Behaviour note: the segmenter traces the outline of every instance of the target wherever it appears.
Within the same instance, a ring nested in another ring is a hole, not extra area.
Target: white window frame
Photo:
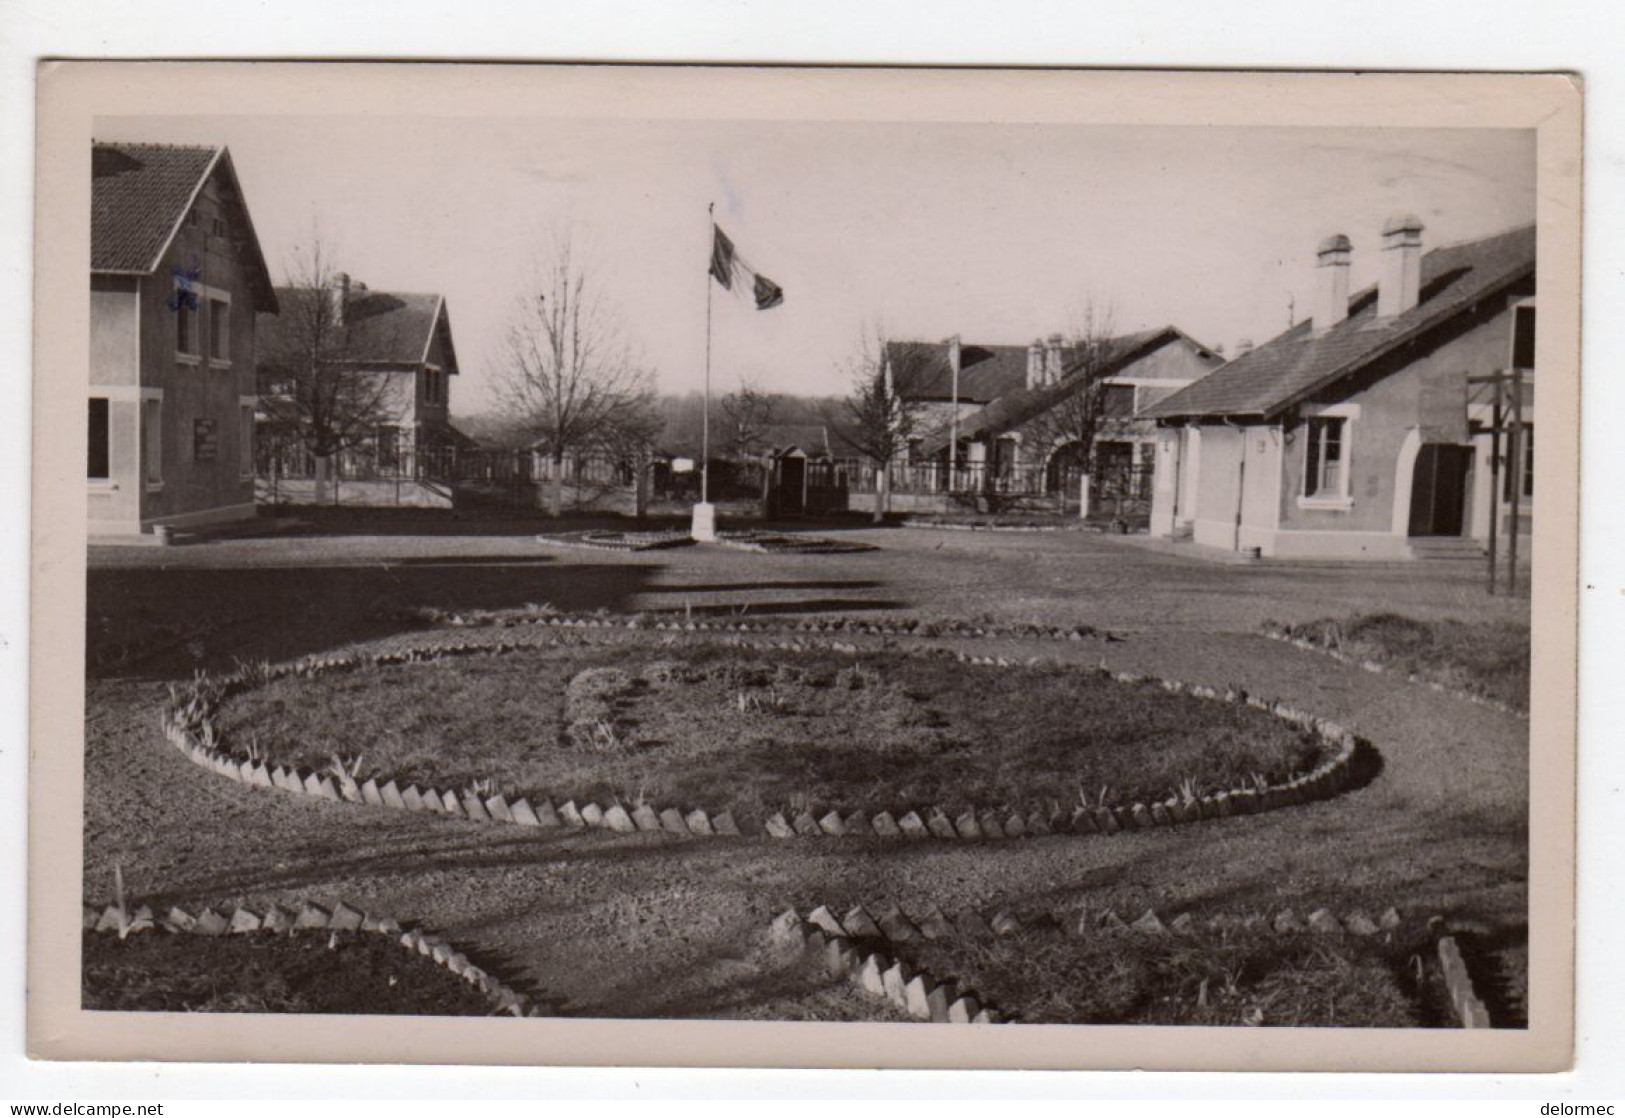
[[[176,328],[172,335],[175,347],[175,358],[178,363],[192,365],[201,364],[205,358],[202,346],[202,325],[206,317],[207,288],[195,282],[184,288],[181,277],[177,276],[173,281],[173,294],[178,298],[174,311],[177,321]],[[179,319],[183,313],[193,315],[193,327],[190,340],[195,348],[189,351],[181,347],[179,332]],[[199,299],[199,310],[193,310],[180,301],[179,297],[186,292],[194,293]]]
[[[1537,345],[1539,332],[1537,298],[1532,296],[1511,300],[1510,309],[1512,318],[1508,342],[1508,370],[1515,368],[1515,357],[1517,349],[1517,336],[1518,310],[1526,308],[1536,313],[1536,331]],[[1533,374],[1536,367],[1532,365],[1522,370],[1525,374]]]
[[[113,405],[114,401],[111,395],[100,392],[91,392],[87,398],[87,414],[89,406],[89,401],[102,400],[106,406],[106,426],[107,472],[106,476],[94,477],[90,476],[88,470],[88,445],[87,448],[87,484],[92,491],[113,491],[119,488],[117,481],[113,478]],[[87,415],[87,433],[89,424]]]
[[[1357,422],[1360,415],[1360,406],[1355,403],[1331,406],[1304,418],[1304,439],[1302,479],[1296,501],[1298,508],[1326,511],[1347,511],[1353,508],[1352,485],[1353,449]],[[1337,492],[1329,494],[1321,490],[1310,496],[1306,492],[1310,477],[1310,454],[1313,423],[1325,420],[1336,420],[1342,423],[1339,440],[1339,475]]]
[[[207,324],[208,334],[206,354],[209,365],[214,368],[230,369],[231,365],[231,331],[230,327],[231,311],[231,297],[229,292],[213,288],[203,288],[204,294],[202,302],[208,307]],[[225,334],[224,356],[214,356],[215,340],[217,335],[215,310],[217,304],[224,306]]]

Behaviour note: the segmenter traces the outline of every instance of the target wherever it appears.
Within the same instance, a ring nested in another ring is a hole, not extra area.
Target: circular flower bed
[[[694,542],[685,530],[645,531],[586,530],[588,531],[537,534],[538,541],[554,545],[592,550],[626,552],[658,550],[690,545]]]
[[[533,647],[490,658],[454,658],[271,680],[220,702],[210,729],[246,759],[343,773],[353,782],[377,777],[491,795],[699,804],[757,818],[770,813],[804,814],[818,805],[903,812],[916,807],[1092,807],[1161,801],[1193,802],[1217,789],[1272,786],[1325,760],[1323,737],[1265,711],[1061,666],[962,663],[950,657],[887,652],[856,655],[818,649],[766,652],[701,642],[668,647],[624,640],[604,647]]]

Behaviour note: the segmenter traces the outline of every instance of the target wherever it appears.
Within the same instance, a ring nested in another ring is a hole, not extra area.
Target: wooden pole
[[[1518,526],[1523,480],[1522,433],[1522,404],[1521,400],[1522,370],[1514,368],[1511,374],[1510,388],[1511,396],[1511,424],[1508,436],[1508,479],[1511,490],[1508,524],[1508,559],[1507,584],[1509,596],[1517,593]]]
[[[1500,489],[1500,459],[1502,412],[1501,385],[1500,373],[1492,382],[1492,412],[1490,432],[1492,441],[1490,462],[1491,470],[1491,481],[1489,497],[1488,552],[1488,594],[1494,596],[1497,582],[1497,544],[1499,531],[1498,512],[1501,498]]]
[[[711,374],[712,328],[712,278],[709,262],[705,274],[706,293],[706,336],[703,386],[701,488],[701,504],[708,504],[709,432],[709,401]],[[710,233],[710,248],[714,255],[716,241],[714,219],[714,202],[708,204],[708,225]]]

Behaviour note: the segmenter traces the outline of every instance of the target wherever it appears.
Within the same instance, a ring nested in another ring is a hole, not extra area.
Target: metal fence
[[[525,484],[552,481],[557,466],[549,454],[527,450],[465,449],[454,447],[391,447],[387,445],[348,448],[330,457],[329,478],[340,481],[417,481],[446,484],[463,483]],[[260,444],[257,448],[257,472],[263,479],[308,480],[317,477],[316,458],[303,445]],[[601,455],[568,457],[558,466],[566,482],[587,485],[631,485],[635,479],[632,462]]]

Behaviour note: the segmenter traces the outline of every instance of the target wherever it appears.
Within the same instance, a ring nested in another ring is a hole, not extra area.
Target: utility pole
[[[1506,593],[1514,596],[1518,590],[1517,559],[1524,466],[1523,396],[1524,369],[1514,368],[1485,375],[1467,377],[1468,386],[1487,385],[1491,391],[1491,476],[1487,548],[1488,564],[1487,593],[1495,595],[1498,578],[1498,541],[1502,484],[1506,486],[1508,509],[1506,523]],[[1503,484],[1502,438],[1505,434],[1505,480]]]

